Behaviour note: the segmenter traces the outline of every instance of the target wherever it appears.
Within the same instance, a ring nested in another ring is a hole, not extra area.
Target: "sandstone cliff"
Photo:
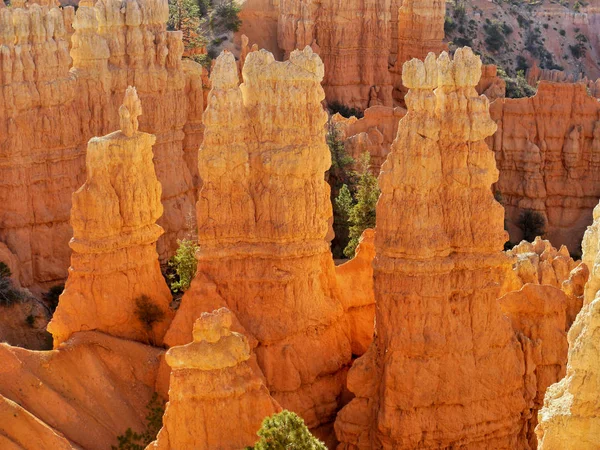
[[[0,212],[0,239],[19,260],[21,284],[40,291],[66,278],[70,252],[68,245],[72,232],[68,222],[71,205],[71,195],[84,181],[86,143],[92,136],[101,136],[118,128],[118,108],[128,85],[135,85],[148,111],[141,120],[141,128],[157,136],[155,155],[157,175],[163,186],[163,201],[166,213],[159,222],[167,232],[158,243],[160,258],[164,261],[174,249],[176,239],[190,230],[186,216],[193,216],[194,190],[186,160],[195,159],[202,132],[197,111],[197,74],[182,67],[181,56],[183,50],[180,33],[166,32],[167,2],[163,0],[134,1],[102,0],[92,7],[90,3],[81,4],[74,19],[72,8],[59,9],[36,5],[0,9],[0,86],[3,94],[0,101],[0,199],[4,206]]]
[[[159,360],[163,350],[96,332],[80,332],[53,351],[35,352],[0,344],[0,406],[0,416],[4,419],[0,428],[0,445],[10,439],[17,447],[1,447],[34,450],[71,448],[66,441],[74,448],[89,450],[105,450],[117,444],[117,436],[124,434],[127,428],[139,431],[144,430],[146,407],[154,391]]]
[[[161,187],[154,170],[152,147],[156,140],[155,136],[138,131],[138,117],[142,113],[140,101],[134,88],[129,87],[126,92],[123,105],[119,109],[121,130],[104,137],[90,140],[86,157],[87,181],[73,196],[71,222],[74,232],[70,245],[73,250],[68,279],[53,318],[48,327],[57,345],[69,338],[72,333],[84,330],[100,330],[112,335],[159,345],[169,323],[171,294],[161,273],[155,243],[164,230],[155,223],[162,214]]]
[[[374,289],[377,303],[375,340],[366,354],[356,361],[348,376],[348,387],[357,396],[339,413],[335,426],[341,449],[398,449],[463,447],[507,449],[518,448],[522,413],[526,406],[523,396],[524,356],[509,324],[503,317],[496,299],[509,261],[501,251],[505,237],[502,206],[495,202],[489,188],[498,176],[493,156],[483,141],[497,129],[489,115],[487,98],[478,96],[475,89],[481,73],[481,61],[469,48],[458,49],[452,61],[445,52],[437,59],[430,53],[424,63],[415,59],[403,65],[403,82],[410,90],[406,97],[408,112],[399,125],[398,136],[378,178],[382,194],[377,205],[377,231],[375,240]]]
[[[498,125],[498,132],[486,141],[494,151],[500,177],[494,188],[501,195],[506,211],[506,221],[512,242],[519,242],[524,234],[519,219],[522,213],[527,210],[537,211],[546,219],[545,236],[555,247],[566,245],[571,253],[577,253],[585,229],[592,221],[592,211],[600,196],[600,180],[597,169],[600,163],[600,102],[586,94],[584,85],[541,82],[534,98],[500,99],[491,104],[490,110],[491,116]]]
[[[372,341],[373,337],[375,313],[375,301],[373,287],[373,272],[372,263],[375,256],[374,242],[375,234],[374,229],[366,229],[361,237],[354,256],[351,260],[335,268],[337,280],[341,292],[340,297],[350,325],[351,335],[352,354],[358,356],[366,352]]]
[[[233,316],[226,308],[210,313],[204,313],[194,324],[192,343],[167,350],[166,361],[172,370],[169,392],[169,399],[163,419],[163,426],[156,441],[148,446],[147,450],[180,449],[211,450],[218,448],[224,450],[238,450],[254,444],[263,419],[281,410],[278,404],[271,398],[267,389],[248,363],[250,356],[250,347],[244,335],[230,331]]]
[[[545,450],[557,449],[574,450],[590,450],[598,448],[598,437],[600,433],[600,396],[598,396],[598,386],[600,382],[600,370],[598,363],[600,356],[597,339],[600,328],[600,299],[596,298],[590,303],[585,305],[579,314],[568,335],[569,345],[568,363],[565,378],[548,389],[544,402],[544,406],[539,415],[539,424],[536,430],[539,441],[538,449]]]
[[[301,51],[293,51],[286,62],[276,62],[271,54],[263,50],[249,54],[243,68],[244,83],[239,87],[236,63],[232,54],[224,53],[218,58],[211,75],[212,87],[204,117],[205,135],[199,154],[199,172],[203,182],[198,204],[198,274],[185,296],[165,340],[169,346],[190,342],[193,321],[203,312],[227,306],[234,314],[249,337],[271,394],[285,408],[300,413],[310,427],[333,420],[351,356],[350,334],[337,288],[334,265],[326,238],[332,213],[328,187],[323,178],[330,164],[330,154],[325,142],[326,114],[321,105],[324,95],[320,85],[324,69],[320,58],[308,47]]]

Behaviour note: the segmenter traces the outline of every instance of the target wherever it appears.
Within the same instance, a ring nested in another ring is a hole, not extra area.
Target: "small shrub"
[[[453,13],[454,18],[459,22],[463,22],[466,16],[466,9],[465,2],[461,0],[456,2]]]
[[[190,57],[193,61],[199,64],[208,70],[211,68],[212,62],[212,58],[208,55],[210,54],[195,54]]]
[[[49,308],[51,313],[54,313],[58,305],[60,296],[64,290],[64,284],[60,284],[51,287],[47,292],[43,294],[43,298],[46,302]]]
[[[527,62],[526,58],[521,55],[517,55],[516,60],[516,71],[522,71],[524,74],[528,68],[529,70],[529,65]]]
[[[168,262],[169,267],[173,269],[175,273],[170,275],[171,282],[170,287],[173,292],[184,292],[188,290],[196,273],[197,267],[197,261],[195,256],[198,249],[197,243],[188,239],[184,239],[182,240],[178,240],[178,247],[174,256]]]
[[[453,32],[456,29],[457,25],[455,21],[449,16],[445,16],[444,27],[445,34],[449,34]]]
[[[21,302],[25,297],[24,293],[18,289],[14,287],[11,278],[10,280],[11,272],[7,264],[0,262],[0,306],[6,306],[4,307],[12,306],[13,304]]]
[[[564,29],[560,29],[559,32],[560,35],[564,37],[566,35],[566,31]]]
[[[505,46],[506,42],[502,27],[497,21],[489,25],[484,25],[484,30],[486,33],[485,43],[487,48],[491,51],[497,52],[501,48]]]
[[[165,317],[165,312],[146,295],[143,295],[135,300],[135,313],[136,317],[148,334],[148,340],[151,345],[155,345],[155,341],[153,333],[153,326],[157,323],[161,322]]]
[[[214,14],[216,18],[216,26],[229,31],[238,32],[242,22],[238,16],[241,10],[241,6],[234,0],[228,0],[218,5],[215,10]]]
[[[301,417],[290,411],[285,410],[263,420],[260,430],[257,433],[259,439],[253,447],[247,447],[247,450],[327,450],[326,445],[312,435]]]
[[[162,426],[162,419],[164,412],[164,403],[155,392],[146,407],[148,412],[146,418],[145,430],[139,434],[135,432],[129,427],[124,434],[117,437],[118,442],[118,446],[111,446],[111,450],[144,450],[149,444],[155,440]]]
[[[574,58],[579,59],[586,55],[586,50],[584,46],[580,43],[578,43],[574,45],[569,45],[569,48]]]
[[[546,221],[544,217],[540,212],[527,209],[522,211],[519,217],[518,224],[523,232],[523,239],[531,243],[538,236],[543,236],[545,232]]]
[[[344,117],[347,118],[354,116],[361,119],[364,115],[363,111],[334,101],[328,105],[329,110],[330,110],[332,115],[338,113]]]
[[[525,78],[523,71],[517,71],[517,75],[513,78],[508,76],[504,70],[498,67],[498,76],[504,80],[506,84],[506,97],[511,98],[518,98],[529,97],[534,96],[536,92],[536,88],[530,86]]]
[[[543,28],[547,30],[549,26],[547,23],[545,23],[541,26],[543,26]]]
[[[29,314],[26,318],[26,322],[29,327],[33,328],[35,324],[35,316],[34,316],[31,314]]]
[[[504,34],[508,36],[509,35],[513,33],[513,29],[509,24],[505,23],[503,23],[501,27]]]

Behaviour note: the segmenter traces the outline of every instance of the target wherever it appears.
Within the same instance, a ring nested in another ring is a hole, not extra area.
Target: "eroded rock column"
[[[518,448],[522,412],[526,405],[522,395],[524,369],[522,352],[508,321],[503,317],[497,302],[501,282],[510,262],[501,251],[506,238],[503,228],[503,209],[493,198],[490,186],[498,177],[493,155],[483,140],[497,129],[488,113],[488,99],[477,95],[475,89],[481,73],[481,60],[468,48],[457,50],[453,61],[445,52],[437,59],[430,53],[424,61],[413,60],[403,65],[403,82],[410,90],[406,97],[408,113],[400,122],[398,135],[379,177],[381,196],[377,206],[377,231],[375,239],[374,284],[376,303],[376,333],[374,342],[365,355],[356,361],[348,376],[348,387],[357,397],[338,414],[336,433],[343,449],[428,449],[453,447],[511,449]]]
[[[171,294],[161,273],[155,244],[164,231],[155,223],[164,211],[161,202],[161,187],[154,169],[152,148],[156,138],[152,135],[138,131],[138,116],[142,113],[141,104],[134,88],[129,87],[119,111],[121,130],[100,138],[94,138],[89,141],[86,159],[87,179],[84,185],[74,193],[71,220],[74,235],[69,244],[73,251],[68,279],[57,309],[48,327],[54,338],[55,347],[76,331],[97,330],[119,337],[155,344],[160,344],[169,322]]]
[[[166,353],[166,362],[172,368],[169,392],[169,399],[163,420],[163,426],[156,441],[148,446],[147,450],[189,449],[202,450],[220,449],[225,450],[238,450],[254,444],[258,439],[256,434],[264,418],[282,410],[271,396],[262,381],[248,363],[251,350],[247,339],[244,335],[231,331],[232,315],[225,307],[212,313],[204,313],[194,324],[192,343],[172,348]]]
[[[263,51],[249,53],[243,68],[244,83],[238,87],[238,74],[234,56],[225,52],[218,58],[212,73],[212,88],[204,118],[206,130],[199,156],[199,172],[203,182],[197,207],[199,244],[197,277],[187,293],[165,340],[171,346],[189,342],[193,320],[203,312],[226,306],[235,314],[234,326],[248,334],[271,395],[285,408],[300,413],[310,428],[334,419],[351,354],[350,335],[337,287],[335,271],[328,240],[329,220],[332,215],[328,186],[324,180],[324,172],[330,167],[330,154],[325,142],[326,114],[321,105],[325,93],[320,85],[324,69],[320,58],[308,47],[303,51],[294,51],[287,62],[276,62],[270,53]]]

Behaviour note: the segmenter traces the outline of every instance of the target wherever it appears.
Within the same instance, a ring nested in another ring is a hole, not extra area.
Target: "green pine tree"
[[[285,410],[265,419],[262,424],[261,428],[257,433],[260,438],[254,447],[248,447],[249,450],[327,450],[326,446],[312,435],[301,417],[290,411]]]
[[[374,228],[376,224],[376,206],[380,191],[378,187],[377,178],[370,172],[370,154],[366,151],[359,160],[358,185],[356,195],[356,203],[347,211],[348,219],[350,224],[349,233],[349,242],[344,250],[344,254],[349,258],[353,258],[360,238],[365,229],[370,228]],[[347,204],[346,200],[342,200],[344,205]]]

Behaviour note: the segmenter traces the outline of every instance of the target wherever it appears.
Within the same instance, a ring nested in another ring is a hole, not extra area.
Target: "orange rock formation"
[[[154,169],[152,147],[156,140],[155,136],[138,131],[138,116],[142,114],[141,104],[135,89],[130,87],[126,92],[123,104],[119,109],[121,130],[104,137],[90,140],[86,157],[87,181],[73,196],[71,219],[74,235],[70,243],[73,253],[68,279],[53,318],[48,327],[57,345],[69,338],[72,333],[83,330],[99,330],[115,336],[157,344],[161,342],[169,323],[171,294],[161,273],[155,243],[164,230],[155,223],[162,214],[161,189]]]
[[[506,82],[497,75],[497,66],[493,65],[482,65],[482,76],[476,88],[477,92],[480,94],[486,95],[491,102],[499,98],[504,98],[506,94]]]
[[[244,83],[239,87],[236,63],[232,54],[224,53],[218,58],[211,75],[212,87],[204,117],[206,130],[199,156],[199,173],[203,180],[198,206],[198,274],[184,298],[165,340],[171,346],[190,342],[193,321],[203,312],[227,306],[234,314],[250,339],[270,392],[281,405],[302,415],[309,427],[334,419],[351,354],[350,334],[337,288],[334,265],[326,238],[332,213],[328,187],[323,176],[330,164],[330,154],[325,142],[326,114],[321,105],[324,95],[320,85],[323,75],[323,62],[308,46],[302,51],[293,51],[285,63],[276,62],[271,54],[263,50],[249,54],[243,68]]]
[[[534,98],[500,99],[491,104],[490,114],[498,125],[498,130],[494,136],[488,139],[488,143],[495,152],[500,177],[494,188],[501,193],[506,212],[507,226],[513,242],[520,241],[523,232],[519,227],[519,216],[525,210],[530,209],[538,212],[546,218],[546,236],[554,246],[566,245],[571,252],[577,252],[585,227],[592,222],[592,211],[600,196],[600,179],[597,174],[600,163],[600,103],[594,98],[588,96],[583,85],[559,83],[541,82]]]
[[[596,271],[592,269],[590,281],[586,287],[586,302],[570,330],[568,335],[569,349],[566,376],[548,389],[544,402],[544,406],[539,415],[539,424],[536,430],[539,441],[538,449],[547,450],[555,449],[578,450],[597,449],[600,432],[600,397],[597,392],[600,381],[600,350],[597,337],[600,331],[600,300],[594,291],[598,284]],[[594,225],[585,233],[584,244],[584,260],[596,262],[598,255],[598,235],[597,237],[599,209],[594,209]]]
[[[337,280],[341,293],[340,297],[350,324],[352,349],[353,355],[359,356],[365,353],[373,339],[375,308],[375,301],[373,287],[373,273],[372,262],[375,256],[374,242],[375,234],[374,229],[366,229],[361,237],[353,259],[335,268]]]
[[[0,406],[0,416],[4,419],[0,428],[0,445],[2,449],[57,449],[70,448],[90,450],[105,450],[117,444],[116,436],[124,434],[128,427],[140,432],[145,426],[146,407],[154,391],[159,360],[163,350],[96,332],[80,332],[53,351],[37,352],[0,344]],[[3,447],[7,439],[16,445],[12,447]],[[65,440],[71,445],[65,447]]]
[[[238,450],[254,444],[257,439],[256,433],[259,429],[264,418],[280,411],[280,407],[270,396],[262,381],[247,362],[250,357],[250,347],[244,335],[230,331],[233,316],[226,308],[210,313],[205,313],[194,323],[193,342],[183,346],[171,348],[166,354],[166,361],[172,370],[168,402],[163,420],[163,425],[156,442],[148,446],[147,450],[189,449],[202,450],[224,449]]]
[[[410,90],[406,97],[408,112],[399,125],[398,136],[382,169],[379,181],[382,193],[377,206],[377,232],[375,240],[374,287],[377,303],[375,340],[366,354],[356,361],[348,376],[348,388],[357,395],[337,416],[336,433],[343,449],[385,449],[444,448],[453,446],[517,449],[521,427],[521,414],[526,406],[523,396],[523,355],[509,323],[504,320],[496,299],[509,261],[501,251],[505,238],[502,207],[495,202],[489,188],[498,175],[492,155],[483,140],[497,129],[489,115],[487,98],[478,96],[475,89],[481,73],[481,61],[469,48],[457,50],[453,61],[444,53],[437,59],[430,53],[425,61],[413,60],[403,65],[403,82]]]
[[[407,90],[402,81],[402,68],[404,63],[414,58],[423,59],[431,52],[438,54],[447,49],[447,44],[443,42],[444,36],[444,22],[446,10],[445,0],[403,0],[398,10],[397,41],[397,52],[395,64],[391,70],[393,74],[394,94],[394,100],[401,102]]]
[[[370,155],[371,170],[376,177],[379,173],[381,166],[389,153],[391,145],[397,134],[398,125],[401,118],[406,114],[406,110],[400,107],[395,108],[382,106],[373,106],[364,111],[364,117],[360,119],[353,117],[347,119],[338,114],[332,117],[333,122],[340,133],[340,137],[343,141],[346,152],[357,161],[367,151]]]
[[[186,82],[186,78],[198,76],[192,71],[184,71],[181,60],[183,49],[180,33],[167,32],[165,24],[168,16],[167,2],[163,0],[128,1],[102,0],[92,7],[89,3],[81,4],[73,21],[72,8],[60,9],[30,5],[27,9],[14,6],[0,10],[0,84],[3,94],[0,101],[0,199],[4,206],[0,212],[0,238],[17,257],[21,267],[20,283],[40,290],[66,278],[70,251],[68,245],[72,232],[68,222],[71,205],[71,195],[83,182],[86,143],[92,136],[101,136],[119,128],[118,108],[128,85],[135,85],[147,111],[141,121],[141,128],[156,135],[155,155],[157,175],[163,186],[163,203],[167,212],[159,222],[167,232],[158,243],[160,257],[164,260],[174,248],[176,239],[186,233],[189,227],[186,218],[193,214],[194,190],[186,160],[194,160],[202,133],[195,103],[200,98],[192,93],[198,90],[198,80]],[[71,21],[75,30],[70,47]]]

